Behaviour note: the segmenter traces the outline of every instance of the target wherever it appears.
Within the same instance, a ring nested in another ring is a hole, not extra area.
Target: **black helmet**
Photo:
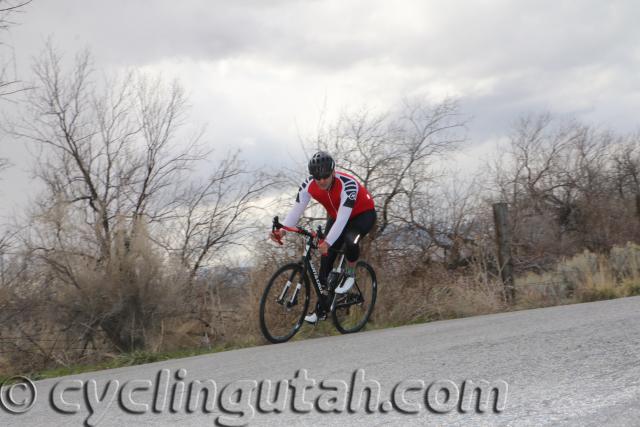
[[[321,179],[326,178],[331,175],[334,169],[335,165],[334,161],[331,156],[327,153],[323,151],[319,151],[313,155],[308,164],[309,173],[316,179]]]

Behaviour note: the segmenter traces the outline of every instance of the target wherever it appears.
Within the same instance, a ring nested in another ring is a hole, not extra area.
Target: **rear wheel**
[[[355,274],[355,282],[351,289],[345,294],[335,294],[335,308],[332,313],[333,321],[338,331],[344,334],[349,333],[358,332],[364,327],[372,312],[375,304],[377,292],[377,284],[375,272],[371,266],[362,260],[356,263]]]
[[[260,300],[260,328],[266,339],[273,343],[281,343],[287,341],[294,336],[301,326],[309,305],[309,294],[310,288],[308,277],[304,275],[302,265],[291,263],[283,266],[276,271],[270,279]]]

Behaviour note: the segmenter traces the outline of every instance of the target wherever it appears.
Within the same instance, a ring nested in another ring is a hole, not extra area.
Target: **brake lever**
[[[272,227],[272,231],[275,230],[281,229],[283,226],[283,225],[279,223],[279,218],[280,217],[276,216],[273,218]]]
[[[283,245],[282,239],[273,233],[281,228],[282,228],[282,224],[279,223],[279,219],[277,215],[273,218],[272,227],[272,234],[279,245]]]

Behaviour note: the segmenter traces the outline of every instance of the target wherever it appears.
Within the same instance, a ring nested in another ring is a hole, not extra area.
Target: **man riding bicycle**
[[[329,217],[325,228],[326,238],[317,246],[322,255],[319,279],[323,287],[327,286],[327,277],[332,268],[337,256],[336,251],[329,251],[330,247],[339,249],[344,242],[347,265],[345,271],[347,278],[337,290],[341,293],[347,292],[354,284],[355,266],[359,256],[359,241],[374,227],[376,216],[373,199],[365,188],[353,176],[335,170],[335,162],[329,154],[319,150],[310,160],[308,166],[310,176],[304,180],[297,193],[294,205],[282,224],[294,228],[311,198],[323,205]],[[326,313],[319,301],[315,311],[305,317],[305,321],[315,323],[319,320],[326,318]],[[276,242],[286,234],[284,229],[272,231],[270,238]]]

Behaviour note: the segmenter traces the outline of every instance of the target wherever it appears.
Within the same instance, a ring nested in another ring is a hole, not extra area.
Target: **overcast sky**
[[[16,71],[22,79],[29,80],[31,58],[39,52],[48,36],[69,57],[86,46],[91,49],[97,69],[140,68],[180,79],[188,91],[192,107],[191,116],[194,123],[208,123],[207,141],[220,152],[232,147],[241,147],[249,160],[259,166],[270,158],[289,165],[303,156],[298,144],[298,134],[312,134],[323,108],[331,116],[343,109],[364,106],[383,109],[392,106],[402,98],[420,96],[436,101],[446,96],[459,97],[463,113],[474,118],[469,125],[469,144],[460,161],[470,161],[507,131],[510,124],[523,113],[547,111],[628,132],[637,129],[640,106],[640,1],[460,1],[236,0],[232,1],[192,0],[171,1],[159,0],[35,0],[17,20],[22,23],[1,37],[15,49]],[[20,143],[0,135],[0,157],[9,157],[15,166],[2,174],[0,184],[1,216],[22,205],[36,187],[28,180],[26,153]],[[17,105],[0,101],[0,109],[11,110]]]

